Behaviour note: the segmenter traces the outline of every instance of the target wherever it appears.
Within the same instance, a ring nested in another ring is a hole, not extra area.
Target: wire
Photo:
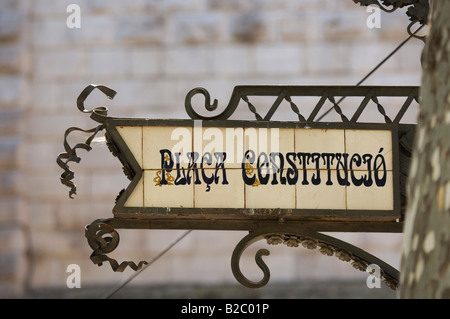
[[[422,25],[412,34],[402,42],[387,56],[379,63],[364,77],[354,86],[359,86],[387,61],[388,60],[402,47],[412,38],[414,37],[417,32],[422,29],[423,25]],[[319,121],[322,119],[334,109],[334,106],[329,109],[316,120]],[[346,97],[344,96],[339,99],[336,103],[337,105],[345,99]]]
[[[105,295],[102,299],[107,299],[111,297],[126,285],[133,279],[141,273],[147,268],[155,262],[173,247],[191,232],[193,230],[188,230],[162,251],[138,271],[131,276],[126,280],[119,286],[118,287],[113,289]]]

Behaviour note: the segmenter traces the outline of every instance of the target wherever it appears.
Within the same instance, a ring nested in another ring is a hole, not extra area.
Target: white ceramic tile
[[[205,127],[200,128],[194,128],[193,150],[201,154],[201,157],[207,152],[212,155],[212,164],[214,168],[217,162],[222,162],[222,159],[217,160],[214,153],[226,153],[225,163],[225,167],[230,168],[240,168],[243,156],[243,151],[244,147],[243,143],[244,129],[239,127],[233,128]],[[204,157],[206,161],[208,158]]]
[[[167,185],[160,185],[161,171],[159,170],[144,170],[144,207],[193,207],[194,193],[194,187],[192,181],[190,185],[174,185],[174,181],[178,172],[174,170],[168,174],[171,176],[166,175],[166,180],[170,183]]]
[[[195,199],[194,204],[196,208],[244,208],[244,183],[242,179],[242,173],[240,169],[226,169],[226,180],[229,184],[224,184],[223,172],[220,170],[216,176],[216,169],[207,169],[203,171],[207,179],[217,176],[219,177],[218,184],[214,182],[208,185],[202,177],[202,183],[194,185],[194,193]]]
[[[144,189],[144,178],[142,177],[128,198],[124,205],[124,207],[143,207],[144,205],[144,193],[143,195]]]
[[[295,130],[295,152],[298,153],[345,153],[345,147],[344,130],[338,129],[311,129],[299,128]],[[321,157],[319,160],[319,169],[323,169],[326,168],[326,164]],[[316,168],[316,163],[310,160],[309,165],[307,165],[307,169]],[[301,166],[298,157],[296,162],[298,166],[303,167],[303,162]]]
[[[296,208],[301,209],[346,209],[346,186],[341,185],[337,182],[336,171],[331,171],[331,179],[332,185],[327,185],[328,177],[328,170],[320,170],[321,183],[315,186],[311,181],[312,176],[317,173],[316,170],[308,171],[309,185],[302,185],[303,176],[299,175],[299,181],[297,182],[296,201]]]
[[[119,133],[128,147],[138,163],[142,167],[143,163],[142,162],[142,134],[143,128],[139,126],[118,126],[117,129]]]
[[[256,167],[258,158],[263,151],[267,156],[268,161],[271,162],[270,153],[275,153],[280,152],[284,158],[287,152],[294,152],[294,129],[286,128],[246,128],[245,131],[244,157],[247,150],[254,150],[254,155],[253,166]],[[272,161],[274,161],[277,168],[280,168],[280,161],[278,156],[274,156]],[[252,161],[250,160],[243,158],[248,163]],[[261,161],[263,161],[264,157],[261,157]],[[272,162],[269,167],[273,167]],[[286,160],[284,160],[286,167]]]
[[[387,172],[387,179],[386,184],[382,187],[376,186],[374,182],[369,188],[363,185],[359,186],[351,185],[347,187],[347,206],[349,210],[361,209],[370,210],[393,210],[394,205],[393,186],[393,176],[392,172]],[[368,174],[367,172],[359,171],[354,173],[355,177],[360,178]]]
[[[374,163],[375,158],[379,153],[383,156],[386,162],[386,170],[392,170],[392,132],[388,130],[346,130],[345,133],[346,145],[346,149],[350,157],[355,153],[362,155],[365,154],[370,154],[373,156],[372,163]],[[363,165],[363,170],[367,169],[367,165]],[[379,152],[382,147],[381,153]]]
[[[245,128],[244,135],[245,144],[244,142],[245,151],[250,148],[256,151],[254,153],[266,152],[267,154],[271,152],[290,152],[294,151],[294,129],[288,128]]]
[[[276,180],[278,184],[272,185],[273,175],[269,174],[269,179],[267,184],[260,184],[257,173],[255,169],[256,182],[252,185],[245,185],[245,194],[246,208],[274,208],[295,209],[295,193],[296,185],[281,184],[279,174],[277,174]],[[261,171],[261,176],[265,177],[270,170]],[[286,170],[284,170],[283,176],[286,176]]]
[[[171,152],[173,161],[177,160],[176,159],[174,154],[177,152],[181,152],[180,160],[187,168],[187,160],[186,153],[192,151],[192,127],[157,127],[147,126],[143,128],[143,169],[161,169],[161,155],[160,150],[166,149]]]

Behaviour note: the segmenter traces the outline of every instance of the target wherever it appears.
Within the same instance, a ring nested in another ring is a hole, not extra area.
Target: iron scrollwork
[[[149,264],[145,261],[141,261],[137,264],[131,261],[126,261],[119,263],[114,259],[107,256],[108,253],[110,253],[116,249],[119,243],[119,235],[115,229],[102,220],[97,220],[85,227],[85,236],[87,239],[89,245],[93,250],[90,258],[93,263],[100,266],[105,262],[109,262],[114,272],[123,272],[128,266],[135,271],[141,270],[144,265]]]
[[[97,134],[105,128],[103,124],[107,116],[108,111],[107,107],[103,106],[97,107],[91,110],[86,109],[84,103],[93,90],[97,89],[104,93],[108,98],[113,99],[117,92],[103,85],[97,85],[91,84],[84,89],[77,98],[77,107],[82,112],[91,114],[91,119],[101,124],[94,128],[86,130],[80,128],[74,127],[67,129],[64,135],[64,146],[65,152],[61,153],[57,156],[57,163],[64,171],[61,175],[60,180],[62,184],[70,188],[69,195],[70,199],[76,192],[76,185],[73,183],[74,173],[69,167],[68,162],[74,162],[79,163],[81,159],[77,154],[77,149],[83,149],[89,152],[92,148],[90,144]],[[75,131],[80,131],[86,133],[92,133],[86,140],[84,143],[79,143],[72,147],[69,144],[67,140],[68,136]]]
[[[248,85],[246,86],[235,86],[228,104],[222,112],[216,115],[202,115],[195,110],[192,104],[192,100],[195,95],[200,94],[205,95],[205,107],[207,111],[212,111],[216,110],[218,102],[216,99],[212,105],[210,103],[210,95],[205,88],[196,88],[192,90],[186,95],[185,102],[185,108],[188,115],[195,120],[228,120],[236,110],[241,100],[245,102],[257,121],[270,121],[272,117],[283,101],[287,101],[290,105],[291,109],[298,117],[298,122],[305,124],[315,122],[319,112],[322,111],[326,102],[331,102],[332,108],[339,116],[342,122],[351,122],[356,123],[371,101],[375,104],[379,113],[384,117],[385,123],[399,123],[407,110],[413,101],[419,102],[419,94],[418,87],[411,86],[397,87],[363,86],[299,86],[255,85]],[[385,109],[378,99],[380,97],[404,97],[406,100],[393,119],[388,116]],[[360,104],[351,117],[345,115],[338,102],[334,99],[339,96],[350,97],[359,97],[363,98]],[[300,109],[291,99],[295,96],[316,96],[320,98],[309,115],[301,114]],[[250,100],[249,96],[271,96],[276,98],[269,110],[265,115],[261,115]]]
[[[251,232],[238,243],[233,252],[231,263],[232,272],[238,282],[249,288],[260,288],[266,285],[270,278],[270,270],[262,259],[262,256],[267,256],[271,253],[266,249],[260,249],[256,252],[255,259],[256,263],[263,273],[263,278],[256,282],[248,279],[242,272],[239,265],[242,254],[252,244],[260,240],[266,240],[267,244],[272,245],[286,244],[289,247],[297,247],[302,246],[308,249],[317,249],[324,255],[337,257],[340,261],[350,262],[355,269],[366,272],[369,265],[374,264],[380,268],[380,275],[387,286],[395,291],[398,287],[399,275],[398,271],[383,261],[361,249],[339,239],[316,232],[302,231],[274,232],[270,230],[263,230]]]

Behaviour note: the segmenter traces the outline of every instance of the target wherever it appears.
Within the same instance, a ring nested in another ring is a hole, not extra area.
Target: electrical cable
[[[387,61],[388,60],[402,47],[412,38],[414,37],[417,32],[421,29],[422,29],[423,25],[416,30],[416,31],[403,41],[388,55],[365,76],[354,86],[359,86]],[[316,120],[319,121],[322,119],[334,109],[334,106],[329,109]],[[337,105],[345,99],[346,97],[344,96],[339,99],[336,103]]]
[[[105,295],[102,299],[107,299],[111,297],[120,290],[126,285],[133,279],[141,273],[147,268],[155,262],[173,247],[190,233],[193,230],[188,230],[179,237],[172,243],[166,248],[162,251],[137,272],[136,272],[126,280],[119,286],[118,287],[113,289]]]

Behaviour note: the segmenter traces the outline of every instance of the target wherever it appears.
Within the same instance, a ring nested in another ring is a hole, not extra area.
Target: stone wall
[[[195,87],[204,86],[221,105],[226,104],[236,84],[354,85],[407,37],[406,28],[409,22],[403,11],[381,15],[381,29],[370,29],[365,24],[370,13],[350,0],[226,0],[134,0],[130,1],[82,0],[24,0],[0,2],[0,163],[1,167],[0,224],[0,296],[20,296],[28,287],[36,291],[45,287],[66,289],[67,265],[78,264],[81,268],[82,286],[119,283],[133,274],[132,270],[114,274],[107,263],[99,268],[89,261],[90,250],[84,237],[84,226],[98,218],[111,217],[111,210],[118,191],[129,185],[118,160],[112,156],[103,142],[94,142],[92,152],[80,152],[81,162],[73,165],[78,192],[74,199],[68,198],[68,189],[60,184],[59,177],[62,172],[56,164],[56,156],[63,151],[63,136],[66,129],[74,125],[88,130],[96,124],[76,109],[76,99],[85,86],[92,83],[108,85],[119,93],[112,101],[98,94],[88,98],[87,105],[107,105],[112,117],[187,118],[184,109],[185,94]],[[196,283],[236,283],[229,264],[233,249],[246,232],[194,231],[135,280],[135,284]],[[267,260],[274,281],[360,278],[363,286],[367,275],[354,270],[350,265],[307,249],[272,248]],[[417,40],[412,40],[363,84],[382,85],[420,85],[420,53],[424,44]],[[150,260],[184,231],[143,230],[137,231],[122,230],[120,247],[111,255],[119,260]],[[395,266],[399,263],[401,234],[341,234],[339,235],[382,257]],[[68,28],[66,8],[73,3],[81,8],[81,28]],[[250,256],[244,267],[257,279],[260,273]],[[293,118],[287,107],[281,117]],[[249,116],[244,110],[236,116]]]

